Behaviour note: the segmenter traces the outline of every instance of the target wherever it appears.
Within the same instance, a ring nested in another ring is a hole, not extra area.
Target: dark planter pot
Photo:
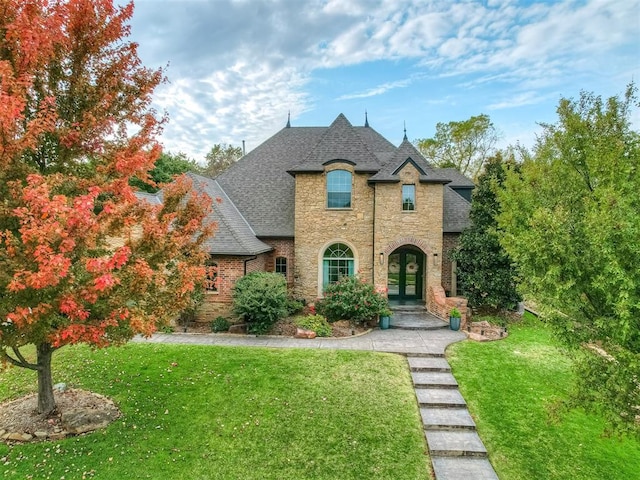
[[[390,323],[390,317],[386,316],[381,316],[379,320],[379,325],[380,329],[389,329]]]
[[[458,331],[460,328],[461,318],[459,317],[451,317],[449,318],[450,324],[450,329],[456,331]]]

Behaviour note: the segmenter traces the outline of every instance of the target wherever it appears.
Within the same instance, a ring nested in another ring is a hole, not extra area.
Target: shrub
[[[211,328],[212,332],[224,332],[229,330],[230,324],[225,317],[219,316],[216,319],[211,322]]]
[[[291,316],[301,312],[304,308],[304,302],[302,301],[291,298],[287,298],[287,314]]]
[[[314,331],[318,337],[327,337],[332,335],[332,329],[326,318],[321,315],[306,315],[308,316],[297,317],[294,322],[297,327],[305,329]]]
[[[374,286],[355,277],[344,277],[340,280],[325,287],[324,298],[318,300],[315,305],[317,313],[323,315],[331,322],[343,319],[353,321],[357,323],[365,323],[381,315],[386,316],[390,315],[388,301],[383,295],[375,291]]]
[[[267,332],[276,321],[287,315],[287,303],[288,299],[286,281],[281,274],[270,272],[253,272],[241,278],[236,282],[233,292],[233,310],[249,324],[249,332],[261,334]]]
[[[461,314],[457,307],[455,307],[451,309],[449,313],[449,316],[453,318],[461,318]]]

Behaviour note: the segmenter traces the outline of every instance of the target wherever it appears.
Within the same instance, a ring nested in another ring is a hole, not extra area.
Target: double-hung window
[[[342,209],[351,208],[352,175],[349,171],[343,170],[334,170],[327,173],[326,179],[327,185],[327,208],[334,209]]]
[[[402,185],[402,211],[415,211],[415,185],[411,184]]]

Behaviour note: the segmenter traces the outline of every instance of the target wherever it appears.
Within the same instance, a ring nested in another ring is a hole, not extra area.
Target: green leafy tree
[[[239,147],[235,147],[224,143],[222,144],[215,144],[209,152],[205,155],[206,164],[204,168],[202,168],[202,174],[211,177],[215,177],[226,170],[236,161],[242,156],[242,149]]]
[[[187,172],[198,172],[202,169],[194,160],[189,158],[183,153],[174,154],[167,152],[160,155],[156,161],[153,169],[148,172],[148,178],[142,179],[135,177],[130,180],[130,185],[140,190],[150,193],[155,193],[160,189],[162,184],[166,184],[172,181],[177,176]]]
[[[559,119],[556,124],[545,124],[531,158],[524,161],[519,172],[511,171],[499,196],[503,210],[497,219],[504,233],[502,244],[520,269],[522,293],[537,302],[543,315],[555,328],[559,335],[577,354],[577,386],[574,398],[575,404],[604,413],[614,428],[640,433],[640,194],[640,135],[631,128],[630,119],[632,110],[638,106],[635,85],[630,85],[623,97],[616,96],[606,100],[584,91],[578,100],[561,99],[557,111]]]
[[[437,123],[435,137],[416,140],[418,148],[425,157],[436,165],[442,167],[455,167],[462,173],[474,179],[479,175],[487,159],[495,152],[495,148],[498,138],[498,134],[488,115],[481,114],[462,121],[453,121],[446,123]]]
[[[502,188],[506,175],[506,166],[500,151],[494,156],[488,159],[483,173],[479,176],[477,185],[474,191],[470,215],[472,225],[461,234],[458,247],[450,256],[457,262],[457,271],[459,286],[473,307],[489,307],[497,309],[513,309],[520,300],[516,287],[516,271],[512,262],[500,244],[499,238],[501,233],[496,218],[500,211],[500,207],[497,197],[497,190]],[[509,164],[515,165],[514,161]]]

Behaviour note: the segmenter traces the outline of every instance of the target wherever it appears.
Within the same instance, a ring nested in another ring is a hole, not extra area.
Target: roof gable
[[[307,156],[297,165],[288,171],[292,174],[307,172],[323,172],[325,165],[338,160],[353,164],[356,172],[377,172],[381,165],[375,154],[371,151],[363,140],[363,136],[359,134],[343,114],[339,114],[323,135],[319,142],[311,148]]]

